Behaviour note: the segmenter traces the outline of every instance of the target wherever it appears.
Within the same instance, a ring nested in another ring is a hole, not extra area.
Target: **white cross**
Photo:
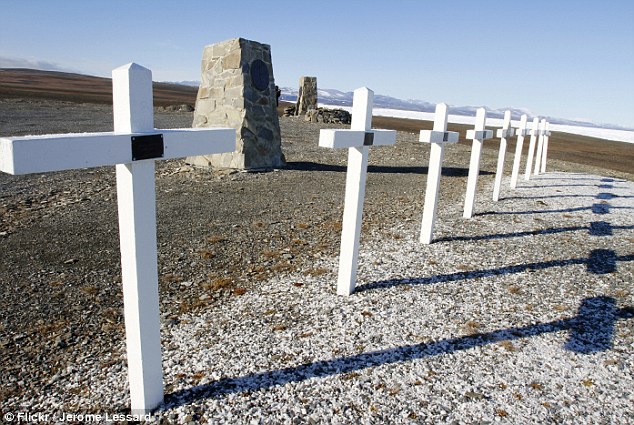
[[[546,171],[547,152],[548,150],[549,138],[551,134],[549,130],[550,123],[546,122],[545,128],[544,139],[541,168],[541,173],[545,173]]]
[[[347,130],[324,129],[320,130],[319,146],[330,148],[349,148],[344,211],[343,218],[337,292],[340,295],[350,295],[355,289],[363,205],[365,193],[369,147],[379,145],[393,145],[396,140],[396,130],[371,130],[372,111],[374,94],[372,90],[364,87],[354,91],[351,128]]]
[[[516,148],[515,153],[513,166],[510,185],[511,188],[516,188],[520,167],[523,144],[525,136],[529,133],[527,129],[527,115],[523,114],[521,117],[519,127],[516,132],[517,136]]]
[[[154,164],[156,160],[235,151],[235,128],[158,130],[153,127],[152,71],[133,63],[115,69],[112,73],[114,132],[51,135],[4,138],[0,139],[0,170],[12,174],[23,174],[112,165],[116,165],[116,175],[127,352],[132,414],[145,414],[163,402],[163,379],[161,354],[156,235],[155,182]]]
[[[543,149],[546,123],[546,119],[542,119],[540,123],[539,130],[539,135],[536,154],[535,159],[534,170],[533,174],[536,175],[540,174],[541,168],[542,153]]]
[[[456,132],[447,132],[448,112],[448,108],[445,103],[441,103],[436,106],[433,130],[420,130],[420,141],[424,143],[431,143],[430,156],[427,177],[427,182],[422,223],[420,237],[420,242],[426,244],[430,244],[433,238],[433,228],[436,217],[439,189],[444,151],[445,143],[457,143],[460,135]]]
[[[514,136],[514,131],[511,125],[511,111],[507,110],[504,115],[504,119],[502,128],[497,130],[497,135],[500,139],[500,145],[495,179],[493,195],[493,200],[498,201],[499,199],[501,183],[502,180],[504,163],[507,146],[507,138]]]
[[[535,117],[533,121],[532,127],[530,131],[531,136],[528,150],[527,157],[525,176],[524,175],[525,180],[530,180],[531,168],[535,149],[536,141],[538,134],[539,118]]]
[[[483,141],[493,137],[493,131],[485,129],[486,117],[486,110],[483,108],[479,108],[476,113],[476,117],[474,129],[467,131],[466,138],[473,140],[468,177],[467,187],[463,217],[470,218],[473,216],[476,189],[480,166],[480,163]]]

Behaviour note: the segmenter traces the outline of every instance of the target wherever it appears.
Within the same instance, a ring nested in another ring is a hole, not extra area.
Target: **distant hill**
[[[71,73],[17,68],[2,68],[0,72],[0,97],[43,98],[76,102],[99,103],[112,104],[112,79]],[[186,104],[194,106],[198,88],[172,83],[163,83],[153,82],[153,88],[154,102],[155,106],[164,106]]]

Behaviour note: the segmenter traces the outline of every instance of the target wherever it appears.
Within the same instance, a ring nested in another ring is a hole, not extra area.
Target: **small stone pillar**
[[[201,84],[198,92],[193,122],[193,127],[232,127],[236,129],[236,152],[192,157],[187,158],[187,162],[195,166],[247,170],[269,169],[285,166],[285,160],[281,150],[281,137],[276,105],[276,91],[272,66],[270,46],[241,38],[237,38],[204,47],[201,69]]]
[[[317,81],[316,77],[301,76],[299,82],[299,89],[296,107],[296,115],[302,115],[313,109],[317,109],[317,102],[318,98],[317,91]]]

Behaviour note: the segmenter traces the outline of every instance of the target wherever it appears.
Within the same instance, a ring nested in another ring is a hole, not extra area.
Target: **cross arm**
[[[477,140],[489,139],[493,137],[493,131],[491,130],[479,130],[469,129],[471,130],[467,130],[466,137],[468,139],[479,139]]]
[[[0,138],[0,171],[16,175],[113,165],[117,164],[130,163],[136,160],[134,150],[135,144],[144,152],[144,143],[152,143],[151,152],[145,149],[145,155],[138,159],[167,159],[206,154],[229,152],[235,151],[235,130],[231,128],[213,128],[209,129],[156,129],[150,132],[127,134],[112,132],[65,134]]]
[[[346,148],[367,146],[392,145],[396,142],[396,130],[371,130],[365,131],[342,129],[320,129],[319,146],[329,148]]]
[[[236,147],[236,130],[233,128],[187,128],[185,129],[177,129],[157,130],[163,134],[165,146],[165,154],[164,159],[171,159],[189,156],[204,155],[231,152],[235,151]]]
[[[458,142],[459,138],[459,133],[457,132],[440,131],[430,130],[420,130],[420,136],[419,141],[425,143],[454,143]]]

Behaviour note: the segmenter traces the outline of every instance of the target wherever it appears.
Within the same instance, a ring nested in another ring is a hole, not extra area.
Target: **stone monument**
[[[318,98],[317,91],[317,81],[316,77],[301,76],[299,82],[299,89],[296,107],[296,115],[302,115],[311,110],[317,109],[317,102]]]
[[[237,38],[204,47],[201,69],[201,82],[197,97],[193,122],[193,127],[232,127],[236,129],[236,152],[190,157],[186,161],[194,166],[248,170],[268,169],[285,166],[285,160],[281,150],[281,139],[279,123],[276,107],[276,91],[272,66],[270,46],[241,38]]]

